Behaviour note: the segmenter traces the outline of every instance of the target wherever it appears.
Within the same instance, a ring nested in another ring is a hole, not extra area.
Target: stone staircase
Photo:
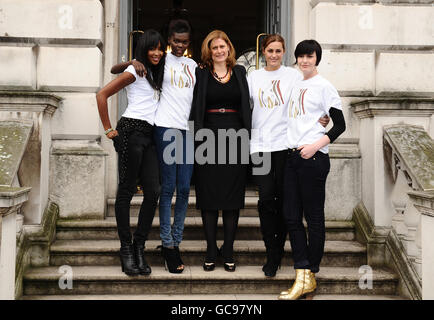
[[[200,214],[194,208],[195,201],[194,192],[191,193],[188,215],[185,222],[184,240],[180,247],[186,270],[181,274],[171,274],[165,270],[163,260],[157,247],[160,243],[159,238],[159,221],[157,213],[146,249],[147,258],[153,270],[150,276],[129,277],[122,273],[118,256],[119,244],[117,237],[115,218],[110,215],[114,202],[111,198],[108,202],[109,214],[105,220],[78,220],[58,221],[56,239],[51,247],[50,256],[50,266],[46,267],[31,268],[24,276],[24,294],[23,299],[176,299],[269,300],[276,299],[279,292],[289,287],[294,279],[293,262],[291,256],[291,249],[288,240],[282,267],[274,278],[266,278],[261,269],[266,257],[265,249],[260,231],[256,208],[257,198],[254,191],[248,191],[246,195],[246,208],[241,214],[235,247],[236,272],[232,273],[224,271],[222,263],[218,263],[215,272],[203,272],[202,265],[206,249]],[[367,263],[366,247],[355,240],[355,231],[353,221],[326,221],[326,244],[320,272],[317,276],[318,288],[316,299],[399,299],[397,294],[398,277],[387,270],[373,269],[373,289],[362,290],[359,286],[359,281],[363,274],[359,273],[359,268]],[[73,274],[73,289],[63,289],[59,288],[59,266],[71,265]],[[139,196],[134,199],[132,207],[132,216],[138,210],[140,200]],[[137,224],[137,217],[131,217],[133,229]],[[217,239],[223,239],[221,227]],[[222,222],[220,217],[219,227]]]

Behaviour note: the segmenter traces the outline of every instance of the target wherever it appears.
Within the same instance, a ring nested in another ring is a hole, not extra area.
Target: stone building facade
[[[132,30],[133,0],[0,0],[0,95],[13,92],[16,96],[1,100],[0,119],[33,119],[38,130],[35,140],[37,148],[35,152],[40,152],[32,181],[24,182],[29,174],[24,168],[18,173],[19,184],[32,187],[29,203],[23,207],[24,226],[42,224],[44,211],[50,201],[59,205],[59,219],[102,218],[108,215],[110,199],[115,197],[117,182],[117,160],[111,141],[105,138],[97,110],[95,93],[115,77],[110,72],[111,66],[128,58],[128,33]],[[325,50],[319,72],[334,84],[342,98],[348,128],[332,149],[333,161],[331,169],[341,173],[330,177],[326,212],[328,220],[352,220],[355,210],[361,203],[376,234],[402,226],[406,222],[397,216],[393,198],[408,191],[403,187],[397,192],[396,181],[389,175],[384,154],[384,130],[386,126],[400,124],[422,126],[429,138],[434,136],[434,8],[431,0],[264,0],[273,10],[273,19],[270,11],[264,32],[279,32],[286,38],[288,45],[286,63],[290,64],[294,59],[292,52],[299,41],[312,38],[317,40]],[[434,239],[418,222],[412,235],[404,234],[402,242],[414,243],[417,252],[409,254],[413,272],[420,283],[428,284],[420,297],[434,298],[434,273],[424,267],[434,263],[434,256],[426,253]],[[108,104],[112,123],[120,116],[122,99],[112,98]],[[43,107],[51,104],[38,96],[26,105],[22,100],[29,93],[46,94],[57,99],[53,107]],[[384,250],[380,252],[372,245],[372,263],[393,259]],[[427,220],[425,227],[433,224],[431,214],[421,214],[421,221]],[[413,187],[413,191],[431,192],[430,188],[419,190]],[[412,289],[402,289],[414,298]]]

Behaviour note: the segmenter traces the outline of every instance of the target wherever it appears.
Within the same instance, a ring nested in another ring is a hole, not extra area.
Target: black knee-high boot
[[[258,209],[260,220],[260,224],[264,242],[266,249],[267,260],[262,269],[265,275],[269,277],[274,277],[279,266],[281,262],[281,258],[283,254],[283,248],[281,244],[282,240],[278,233],[278,228],[279,222],[278,215],[275,209],[275,204],[273,200],[269,201],[258,201]]]
[[[281,202],[277,200],[275,200],[275,205],[276,221],[275,219],[276,226],[276,230],[275,245],[277,248],[276,253],[274,259],[276,265],[279,266],[281,265],[281,260],[283,259],[284,253],[284,248],[287,236],[287,229],[284,217],[283,216],[283,207]]]

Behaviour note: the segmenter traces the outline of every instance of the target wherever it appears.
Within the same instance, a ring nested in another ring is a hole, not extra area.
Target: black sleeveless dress
[[[195,172],[196,208],[204,210],[234,210],[244,208],[245,200],[245,189],[248,170],[249,152],[249,147],[248,133],[243,127],[240,112],[232,113],[211,113],[205,112],[204,128],[212,131],[215,138],[215,144],[214,149],[215,157],[207,157],[207,159],[215,159],[214,163],[199,164],[196,160],[194,171]],[[223,84],[218,81],[209,73],[208,85],[206,95],[206,110],[222,108],[240,110],[241,106],[241,93],[238,82],[234,74],[228,82]],[[244,140],[238,137],[235,143],[229,143],[230,139],[224,136],[219,136],[219,129],[227,130],[232,129],[240,135],[243,133],[238,130],[244,130]],[[201,152],[204,156],[208,156],[208,151],[202,147]],[[226,157],[221,151],[226,149]],[[196,152],[198,146],[202,143],[200,142],[196,144]]]

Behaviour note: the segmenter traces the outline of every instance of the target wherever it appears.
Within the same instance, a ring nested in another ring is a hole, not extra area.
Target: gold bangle
[[[113,128],[110,128],[105,131],[105,135],[107,136],[110,132],[115,131]]]

